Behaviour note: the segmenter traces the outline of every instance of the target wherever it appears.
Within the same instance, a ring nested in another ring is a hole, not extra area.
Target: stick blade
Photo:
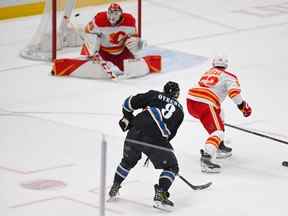
[[[207,188],[211,186],[212,184],[212,182],[208,182],[208,183],[201,185],[194,185],[193,188],[195,190],[202,190]]]
[[[205,184],[199,185],[194,185],[192,184],[182,176],[178,174],[179,178],[185,182],[188,186],[194,190],[202,190],[207,188],[211,186],[212,184],[212,182],[209,182]]]

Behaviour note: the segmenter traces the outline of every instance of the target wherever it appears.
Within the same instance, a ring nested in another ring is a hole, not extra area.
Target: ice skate
[[[173,209],[174,203],[168,199],[169,197],[169,192],[163,191],[161,191],[160,187],[159,189],[159,185],[155,184],[157,185],[154,185],[155,194],[154,199],[154,203],[153,207],[162,210],[167,211],[171,211]]]
[[[211,161],[212,157],[202,149],[200,150],[201,156],[200,160],[201,166],[201,171],[205,173],[219,173],[221,168],[221,166],[212,162]]]
[[[232,148],[225,146],[223,140],[220,144],[218,150],[217,148],[216,157],[218,159],[224,159],[232,156]]]
[[[116,183],[113,183],[113,184],[109,192],[109,195],[110,199],[109,197],[108,201],[112,201],[116,199],[116,198],[119,193],[119,189],[121,188],[120,184]]]

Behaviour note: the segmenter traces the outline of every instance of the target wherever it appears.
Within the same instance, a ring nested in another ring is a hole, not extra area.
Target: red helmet
[[[108,8],[108,13],[107,11],[108,17],[109,22],[113,25],[117,24],[117,22],[121,19],[122,15],[123,12],[121,7],[120,5],[116,3],[112,3]]]

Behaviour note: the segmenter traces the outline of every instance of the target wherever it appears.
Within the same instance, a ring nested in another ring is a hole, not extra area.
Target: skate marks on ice
[[[106,200],[107,206],[112,207],[122,207],[120,208],[121,210],[126,209],[135,209],[136,207],[140,212],[142,208],[147,209],[147,208],[152,209],[152,203],[151,205],[135,200],[128,199],[121,196],[121,190],[119,193],[116,197],[110,198],[108,194],[107,193],[111,187],[113,185],[109,185],[107,186],[106,187],[106,192],[107,196]],[[141,181],[137,180],[131,180],[129,181],[123,182],[121,188],[134,184],[141,183]],[[89,191],[90,192],[96,194],[100,193],[99,192],[99,188],[95,188]]]
[[[120,191],[120,192],[116,197],[110,198],[108,194],[107,196],[106,203],[106,208],[110,209],[114,209],[116,211],[120,211],[124,214],[135,213],[135,209],[137,212],[141,212],[141,215],[145,215],[149,214],[150,215],[154,213],[165,212],[170,212],[175,209],[174,208],[170,209],[163,208],[155,206],[153,199],[153,197],[142,197],[140,202],[140,197],[138,196],[134,196],[135,194],[128,197],[125,195]],[[130,180],[132,181],[123,182],[122,187],[122,189],[127,186],[132,185],[137,188],[137,184],[141,183],[141,181],[139,180]],[[89,191],[90,192],[98,195],[99,189],[100,188],[95,188]],[[111,185],[110,185],[106,187],[106,192],[110,189]],[[123,212],[123,210],[127,210],[127,212]]]
[[[106,201],[108,206],[112,205],[111,206],[111,207],[113,206],[114,208],[118,206],[122,208],[121,209],[125,207],[125,209],[136,209],[141,212],[143,211],[147,211],[147,209],[151,211],[153,208],[152,200],[151,199],[151,204],[145,203],[146,202],[141,202],[137,200],[128,199],[124,197],[116,196],[118,197],[111,198]]]
[[[36,206],[36,205],[40,206],[43,204],[54,202],[60,203],[58,202],[64,202],[63,204],[63,206],[65,202],[67,202],[78,205],[85,206],[89,208],[98,209],[100,208],[100,206],[94,202],[89,202],[85,201],[75,198],[68,196],[54,196],[56,197],[51,197],[35,200],[27,202],[14,205],[9,207],[10,208],[12,209],[21,208],[32,206]],[[121,210],[116,210],[108,207],[107,209],[107,207],[105,208],[107,212],[112,213],[118,215],[124,215],[125,213]]]
[[[148,210],[147,214],[148,213],[153,209],[153,205],[152,200],[151,198],[151,204],[148,200],[148,202],[141,202],[138,200],[131,200],[138,197],[134,197],[130,199],[129,199],[123,196],[121,196],[121,190],[120,192],[116,197],[110,198],[109,195],[107,195],[108,199],[106,200],[107,206],[115,208],[119,207],[121,210],[126,209],[137,209],[137,211],[141,212],[145,212]],[[123,182],[122,186],[123,188],[132,184],[137,184],[142,182],[138,180],[130,180],[132,181]],[[98,193],[98,189],[94,189],[94,190],[89,191],[93,193]],[[106,187],[107,191],[111,188],[111,185],[110,185]]]
[[[132,180],[124,182],[123,182],[121,186],[122,187],[126,187],[126,185],[134,184],[139,183],[140,183],[140,180]],[[99,187],[95,187],[97,188],[94,188],[88,191],[95,194],[98,194],[100,190]],[[111,187],[113,185],[106,185],[105,190],[108,191]]]
[[[175,207],[172,207],[168,208],[161,205],[156,205],[153,201],[152,199],[148,201],[148,200],[143,201],[145,202],[141,202],[137,200],[128,199],[123,197],[119,197],[119,196],[107,200],[107,206],[115,208],[118,207],[122,209],[122,210],[125,209],[129,210],[130,209],[137,209],[137,212],[141,212],[142,214],[146,214],[150,215],[154,212],[158,213],[161,212],[170,212],[174,211]]]

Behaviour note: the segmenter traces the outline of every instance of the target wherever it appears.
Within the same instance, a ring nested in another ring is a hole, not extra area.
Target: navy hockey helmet
[[[177,98],[178,98],[180,93],[180,89],[178,83],[171,81],[167,82],[164,86],[164,90],[163,88],[164,93],[172,97]]]

